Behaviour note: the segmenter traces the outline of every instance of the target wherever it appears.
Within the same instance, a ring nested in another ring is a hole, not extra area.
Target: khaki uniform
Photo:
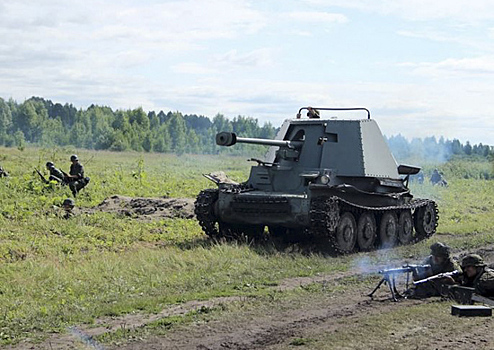
[[[431,267],[414,275],[414,280],[419,280],[424,279],[428,277],[434,276],[441,273],[450,272],[457,270],[461,272],[461,269],[458,263],[450,257],[446,258],[441,264],[435,264],[432,254],[424,260],[423,265],[430,265]],[[416,286],[413,290],[412,295],[417,298],[425,298],[435,296],[441,296],[441,292],[445,279],[439,279],[420,284]]]
[[[485,297],[494,297],[494,270],[484,266],[480,273],[478,273],[475,277],[470,279],[465,275],[462,284],[463,286],[475,288],[475,292]]]

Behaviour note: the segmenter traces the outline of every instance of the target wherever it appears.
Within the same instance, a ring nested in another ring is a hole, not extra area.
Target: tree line
[[[243,144],[230,150],[221,150],[215,143],[215,134],[221,131],[232,131],[248,137],[274,138],[276,130],[269,122],[259,126],[258,120],[250,117],[239,116],[229,120],[219,113],[212,119],[199,115],[183,115],[179,112],[157,113],[153,111],[147,113],[141,108],[113,111],[110,107],[93,105],[84,110],[75,108],[72,104],[62,104],[36,97],[32,97],[22,103],[18,103],[11,99],[6,101],[0,97],[0,144],[9,147],[24,147],[27,143],[45,147],[73,145],[78,148],[118,151],[173,152],[178,154],[189,153],[197,153],[214,154],[220,151],[241,152]]]
[[[67,103],[63,105],[38,97],[31,97],[20,104],[12,99],[6,100],[0,98],[0,146],[24,148],[28,143],[42,147],[69,146],[80,148],[100,150],[175,153],[215,154],[221,152],[241,154],[252,153],[260,154],[266,149],[261,146],[244,145],[240,144],[232,148],[218,147],[215,143],[215,134],[221,131],[235,132],[244,137],[274,138],[278,129],[268,122],[261,125],[257,119],[240,115],[230,120],[219,113],[211,119],[202,115],[184,115],[179,112],[146,112],[141,108],[126,110],[113,110],[109,107],[92,105],[85,109],[78,109]],[[438,140],[434,137],[409,140],[400,135],[386,138],[393,153],[399,161],[414,158],[446,161],[453,157],[473,157],[488,159],[494,158],[494,148],[487,145],[471,145],[468,141],[464,145],[458,140],[446,140],[442,137]]]

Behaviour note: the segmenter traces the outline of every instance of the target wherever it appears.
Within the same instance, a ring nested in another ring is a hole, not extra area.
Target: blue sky
[[[213,116],[219,112],[230,118],[240,115],[253,117],[279,126],[284,119],[293,117],[300,106],[340,107],[363,106],[369,108],[385,134],[392,135],[400,133],[408,138],[434,136],[494,145],[494,112],[490,105],[494,91],[494,2],[485,0],[467,1],[344,0],[258,1],[237,0],[133,1],[92,1],[78,2],[51,0],[34,2],[25,0],[12,1],[0,0],[0,97],[13,98],[19,102],[34,95],[84,108],[93,103],[123,109],[141,107],[148,111],[177,111]]]

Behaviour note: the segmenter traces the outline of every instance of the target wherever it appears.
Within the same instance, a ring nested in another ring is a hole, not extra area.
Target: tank
[[[212,238],[245,236],[256,238],[269,234],[273,236],[300,239],[319,238],[340,253],[371,250],[376,248],[410,244],[429,237],[435,233],[438,221],[437,203],[429,199],[413,198],[408,187],[409,176],[419,173],[420,167],[409,165],[398,165],[390,151],[376,121],[370,117],[370,112],[365,108],[323,108],[301,107],[294,119],[284,121],[275,139],[242,138],[233,133],[221,132],[216,135],[216,143],[221,146],[229,147],[239,143],[246,143],[270,146],[264,159],[250,159],[258,164],[252,166],[248,180],[243,183],[237,183],[217,174],[204,175],[216,184],[217,188],[202,190],[195,201],[195,214],[204,232]],[[368,113],[365,119],[359,119],[334,117],[323,119],[320,112],[331,113],[345,114],[348,110]],[[306,109],[307,117],[301,117]]]

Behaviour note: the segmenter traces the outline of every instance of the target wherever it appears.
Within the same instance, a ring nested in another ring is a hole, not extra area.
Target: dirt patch
[[[98,205],[86,211],[89,213],[98,212],[106,212],[115,213],[124,216],[142,220],[158,220],[166,218],[184,218],[189,219],[194,218],[194,199],[188,198],[147,198],[139,197],[135,198],[123,196],[115,195],[106,199]]]
[[[163,337],[152,336],[146,339],[141,339],[117,346],[105,346],[106,350],[113,348],[121,350],[128,349],[286,349],[288,339],[308,337],[312,334],[333,333],[344,330],[347,325],[357,322],[365,316],[389,312],[411,306],[436,302],[434,298],[425,300],[402,300],[398,302],[391,301],[388,288],[384,285],[371,300],[367,295],[370,290],[340,295],[332,295],[314,300],[308,300],[301,304],[264,312],[260,314],[258,310],[240,316],[234,320],[220,320],[204,323],[200,323],[178,328]],[[221,297],[203,301],[193,300],[183,304],[171,306],[156,314],[132,314],[116,317],[106,317],[98,319],[93,326],[80,325],[71,328],[69,334],[55,334],[41,344],[34,345],[26,343],[19,344],[12,349],[104,349],[101,345],[92,342],[94,336],[113,332],[120,329],[134,329],[166,317],[185,314],[203,308],[208,308],[249,299],[246,297]],[[458,334],[446,331],[441,338],[430,339],[430,345],[435,349],[445,349],[453,347],[457,349],[471,349],[472,345],[481,348],[494,343],[494,332],[487,332],[493,324],[490,317],[478,324],[479,328],[472,328],[469,334]],[[367,275],[358,265],[349,270],[326,275],[289,278],[282,281],[273,290],[286,291],[316,283],[329,286],[346,278]],[[493,263],[494,246],[486,246],[473,252],[485,255],[487,263]],[[414,332],[421,333],[423,329],[413,330],[407,329],[407,336]],[[373,273],[384,266],[372,266]],[[467,252],[458,252],[455,256],[463,256]],[[394,334],[395,339],[401,335]]]

